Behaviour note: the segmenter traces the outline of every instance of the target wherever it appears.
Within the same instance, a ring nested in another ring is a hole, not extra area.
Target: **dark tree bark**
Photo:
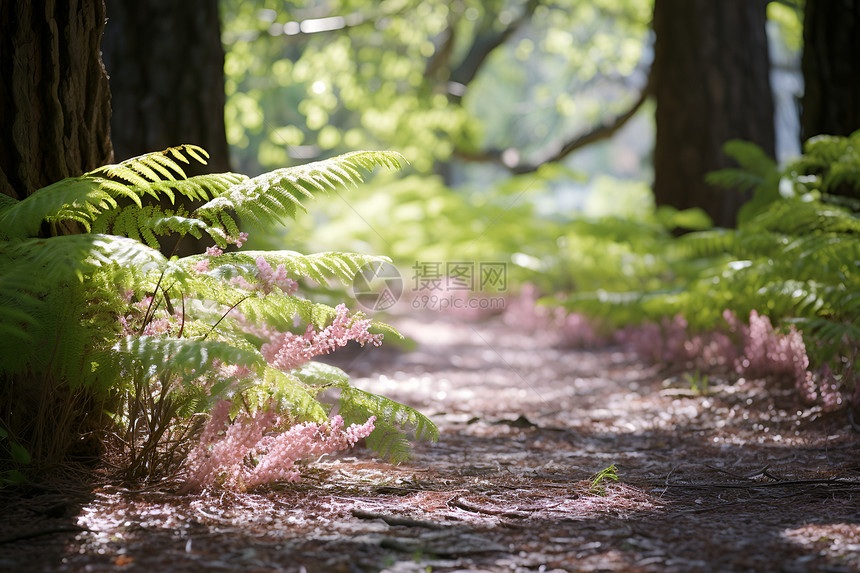
[[[230,171],[224,119],[224,53],[220,38],[220,26],[217,0],[194,0],[179,2],[175,0],[107,0],[108,23],[105,30],[104,47],[104,61],[110,77],[110,85],[113,98],[113,142],[116,155],[119,160],[185,143],[200,145],[211,154],[206,172]]]
[[[860,30],[860,3],[855,0],[806,0],[804,22],[804,49],[801,63],[805,87],[802,103],[801,124],[801,137],[803,141],[820,134],[839,135],[846,136],[860,128]]]
[[[107,76],[100,57],[100,44],[105,23],[105,12],[102,0],[33,1],[0,0],[0,193],[20,199],[49,184],[70,176],[76,176],[110,162],[112,158],[110,134],[110,95]]]
[[[654,190],[657,204],[680,208],[701,207],[712,217],[717,226],[734,226],[737,210],[747,198],[735,191],[724,191],[706,184],[703,177],[710,171],[732,166],[732,161],[722,153],[723,143],[734,138],[755,142],[773,157],[774,151],[773,104],[769,79],[769,58],[765,28],[766,0],[655,0],[653,25],[656,37],[652,85],[657,104],[656,113],[655,175]]]

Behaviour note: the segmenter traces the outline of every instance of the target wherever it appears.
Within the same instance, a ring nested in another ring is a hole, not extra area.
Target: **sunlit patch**
[[[800,547],[811,556],[820,555],[835,557],[847,565],[860,563],[860,524],[838,523],[823,523],[821,524],[810,524],[791,529],[787,529],[782,532],[782,537],[796,546]],[[826,520],[826,515],[821,517]]]

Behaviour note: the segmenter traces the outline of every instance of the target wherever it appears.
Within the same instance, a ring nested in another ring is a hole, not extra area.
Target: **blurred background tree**
[[[69,176],[76,176],[110,162],[112,158],[110,135],[110,95],[107,76],[101,61],[99,49],[104,26],[105,12],[102,2],[69,2],[48,4],[2,0],[0,4],[0,193],[20,199],[49,184]]]
[[[656,101],[656,137],[654,155],[654,193],[657,204],[682,208],[701,207],[718,226],[733,227],[737,211],[750,194],[719,190],[704,180],[708,172],[736,165],[734,161],[723,153],[723,145],[734,138],[756,143],[771,157],[775,152],[774,111],[770,80],[770,60],[765,26],[767,0],[656,0],[653,23],[655,34],[654,90]]]
[[[225,54],[226,132],[236,170],[251,173],[361,148],[397,149],[410,158],[416,176],[435,178],[471,203],[509,205],[519,189],[540,214],[572,213],[601,200],[587,198],[596,188],[612,197],[611,180],[652,183],[657,204],[679,208],[700,207],[719,225],[730,226],[747,195],[719,190],[703,182],[705,172],[734,164],[721,148],[730,138],[754,141],[771,155],[783,149],[799,150],[800,134],[775,127],[770,78],[775,73],[768,43],[782,53],[799,53],[803,10],[818,30],[847,29],[856,7],[814,2],[634,0],[491,1],[391,0],[375,3],[354,0],[298,1],[219,1]],[[109,24],[105,51],[116,93],[115,131],[131,132],[141,145],[157,149],[165,144],[147,143],[140,133],[176,133],[181,125],[201,126],[207,136],[174,135],[185,142],[190,136],[221,157],[217,69],[221,52],[214,39],[218,29],[213,0],[186,9],[150,0],[131,7],[117,2],[114,35]],[[828,67],[844,71],[849,40],[841,40],[842,50],[825,47],[832,37],[805,27],[805,62],[817,54],[818,64],[803,67],[808,78]],[[798,94],[778,94],[776,116],[796,116]],[[844,117],[857,97],[828,104],[831,116]],[[807,124],[815,113],[810,90],[803,108]],[[159,94],[168,86],[193,86],[205,89],[174,89],[173,100]],[[151,126],[142,126],[142,109],[160,109],[148,116]],[[158,73],[172,81],[139,81]],[[170,57],[175,53],[191,54],[191,59]]]
[[[802,101],[802,136],[804,140],[819,134],[847,135],[860,128],[860,59],[860,36],[857,32],[860,27],[860,3],[850,0],[805,0],[805,9],[803,34],[804,48],[802,63],[805,88]]]
[[[184,143],[199,145],[210,153],[208,172],[230,171],[228,148],[224,123],[224,57],[217,0],[196,0],[181,2],[166,0],[143,0],[132,2],[106,0],[108,19],[102,43],[104,62],[110,78],[112,118],[112,140],[117,161]]]
[[[210,155],[207,165],[188,165],[188,175],[231,171],[224,119],[224,52],[222,44],[218,0],[141,0],[133,2],[106,0],[108,19],[102,44],[105,66],[110,76],[112,140],[117,161],[182,144],[193,144],[204,148]],[[176,246],[175,241],[161,245],[164,252],[184,256],[199,252],[215,243],[210,239],[187,236]],[[200,205],[180,195],[176,203],[191,210]]]

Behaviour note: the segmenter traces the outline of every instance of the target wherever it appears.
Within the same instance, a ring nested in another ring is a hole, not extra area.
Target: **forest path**
[[[410,462],[390,467],[361,449],[314,465],[301,484],[255,493],[178,496],[162,491],[129,492],[115,487],[96,490],[66,522],[84,529],[76,534],[58,532],[33,538],[0,547],[0,570],[61,571],[397,571],[860,571],[860,438],[841,417],[822,417],[816,410],[797,407],[790,392],[765,391],[762,383],[723,384],[711,379],[706,396],[691,391],[689,381],[663,374],[616,348],[586,351],[559,349],[549,333],[520,333],[496,319],[474,324],[435,317],[400,318],[395,325],[418,343],[413,352],[366,349],[339,357],[338,364],[351,373],[355,384],[420,409],[439,425],[440,441],[417,444]],[[618,482],[607,478],[594,485],[593,476],[612,465],[617,470]]]

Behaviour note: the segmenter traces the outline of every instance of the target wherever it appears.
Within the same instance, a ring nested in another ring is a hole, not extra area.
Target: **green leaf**
[[[10,442],[10,451],[12,459],[17,463],[22,464],[30,464],[32,460],[31,456],[28,450],[19,444],[15,442]]]

